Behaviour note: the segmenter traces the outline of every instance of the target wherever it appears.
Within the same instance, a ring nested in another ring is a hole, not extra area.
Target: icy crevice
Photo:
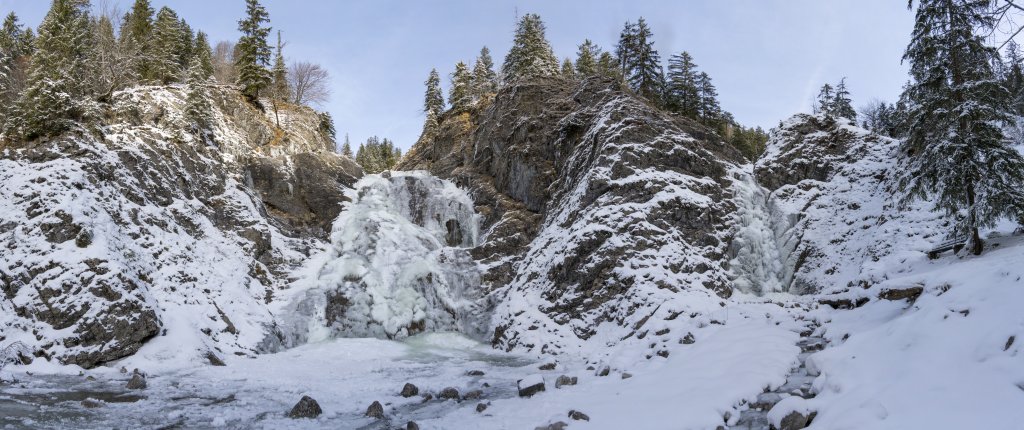
[[[325,254],[314,258],[313,271],[303,283],[305,288],[280,315],[288,346],[335,337],[371,337],[397,339],[423,332],[457,331],[479,339],[486,328],[486,317],[480,290],[480,271],[468,251],[479,241],[479,217],[468,194],[451,183],[419,171],[367,175],[348,192],[349,201],[333,225],[330,247]]]
[[[734,184],[735,198],[737,205],[735,219],[737,231],[729,249],[731,259],[729,263],[731,279],[735,288],[746,293],[761,295],[770,293],[787,292],[793,270],[789,266],[788,249],[784,244],[776,221],[769,206],[768,191],[758,184],[752,173],[745,171],[736,171]]]

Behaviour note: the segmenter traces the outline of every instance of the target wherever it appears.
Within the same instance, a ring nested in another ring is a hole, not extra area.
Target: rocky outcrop
[[[226,354],[251,355],[272,319],[264,304],[284,282],[287,273],[310,251],[322,248],[323,225],[329,224],[344,196],[341,189],[362,174],[352,161],[328,152],[331,138],[316,130],[320,119],[314,112],[294,107],[281,129],[230,88],[210,87],[215,107],[212,140],[204,141],[185,131],[182,109],[185,94],[182,87],[141,87],[115,94],[111,103],[103,106],[102,123],[48,140],[0,143],[0,268],[0,342],[21,340],[40,356],[89,367],[136,353],[142,346],[173,331],[175,341],[159,347],[202,362],[210,351]],[[249,167],[257,164],[274,173],[270,177],[250,174]]]
[[[553,354],[593,337],[596,327],[608,321],[621,329],[603,338],[626,338],[640,332],[648,320],[663,319],[696,303],[729,296],[732,290],[723,258],[732,232],[729,215],[733,210],[730,169],[743,162],[741,155],[710,131],[690,121],[666,114],[619,88],[615,82],[593,77],[578,83],[552,77],[503,88],[492,100],[486,99],[468,112],[444,114],[438,134],[424,137],[409,152],[398,168],[427,170],[468,189],[482,217],[483,242],[472,253],[485,269],[481,282],[495,304],[492,344],[505,349],[520,348]]]
[[[929,203],[911,203],[902,209],[899,205],[904,196],[897,185],[902,158],[898,141],[871,133],[844,119],[799,114],[784,122],[781,127],[771,132],[766,151],[753,167],[757,181],[770,191],[769,205],[779,241],[785,249],[786,291],[798,294],[841,291],[850,287],[868,287],[885,277],[886,269],[911,254],[923,251],[942,238],[944,229],[938,216],[928,207]]]

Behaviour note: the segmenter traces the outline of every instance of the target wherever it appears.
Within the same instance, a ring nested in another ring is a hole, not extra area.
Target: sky
[[[548,37],[558,58],[575,58],[578,44],[589,38],[606,50],[612,50],[624,23],[643,16],[653,30],[655,45],[663,60],[683,50],[690,52],[700,69],[709,73],[719,92],[721,105],[743,125],[770,128],[795,113],[808,111],[820,85],[846,77],[856,108],[873,99],[894,101],[908,77],[907,66],[900,61],[913,26],[913,14],[902,0],[634,0],[630,1],[566,0],[459,0],[437,1],[391,0],[263,0],[274,30],[280,30],[286,43],[285,56],[290,61],[307,61],[322,64],[331,74],[332,99],[323,108],[332,113],[340,141],[347,133],[354,145],[372,135],[389,138],[405,150],[417,139],[422,127],[423,83],[432,67],[439,70],[447,94],[448,77],[459,60],[471,65],[483,45],[489,47],[498,69],[512,41],[516,17],[526,13],[538,13],[546,24]],[[209,33],[212,42],[238,39],[237,22],[244,14],[244,0],[152,0],[155,9],[169,5],[195,29]],[[44,0],[0,0],[0,13],[15,11],[24,23],[38,26],[51,2]],[[126,11],[133,0],[104,0]]]

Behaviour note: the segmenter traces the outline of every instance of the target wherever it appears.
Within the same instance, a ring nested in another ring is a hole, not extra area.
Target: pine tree
[[[576,75],[574,66],[572,62],[569,58],[565,58],[562,64],[561,75],[564,78],[568,80],[576,80]]]
[[[445,103],[442,91],[440,85],[440,78],[436,69],[432,69],[428,77],[427,81],[425,81],[426,89],[424,105],[424,112],[429,113],[433,112],[437,116],[444,112],[445,108]]]
[[[182,30],[177,13],[167,7],[162,7],[157,14],[153,28],[151,73],[150,78],[156,82],[163,84],[181,81],[183,73],[180,61],[180,53],[182,42]]]
[[[637,46],[637,25],[627,21],[623,29],[620,34],[620,38],[615,51],[621,75],[625,77],[630,75],[631,66],[635,61]]]
[[[1024,115],[1024,56],[1021,52],[1020,47],[1012,38],[1006,45],[1006,57],[1004,84],[1009,92],[1014,111],[1018,115]]]
[[[278,31],[274,65],[271,71],[271,77],[272,79],[270,91],[270,97],[275,116],[276,125],[280,128],[279,104],[288,101],[291,97],[291,89],[287,77],[287,71],[283,54],[283,44],[280,31]]]
[[[177,60],[180,70],[186,71],[190,66],[194,54],[195,36],[192,29],[183,18],[179,20],[178,31]]]
[[[0,34],[0,106],[12,107],[24,88],[28,63],[32,50],[32,36],[31,29],[27,29],[19,23],[16,14],[12,12],[5,18]],[[5,124],[11,109],[0,109],[0,128]]]
[[[852,101],[850,98],[850,94],[845,83],[846,78],[845,77],[840,80],[835,89],[835,95],[832,101],[832,104],[829,109],[832,115],[849,119],[856,122],[857,116],[856,110],[852,106]]]
[[[701,91],[697,84],[698,76],[697,67],[689,53],[685,51],[679,54],[674,55],[669,59],[667,93],[667,100],[670,109],[690,118],[697,118],[701,109]]]
[[[485,46],[481,50],[473,69],[473,80],[472,84],[474,99],[479,99],[484,97],[497,91],[497,75],[494,69],[493,61],[490,55],[489,49]]]
[[[455,70],[451,76],[451,86],[449,90],[449,103],[455,112],[460,112],[468,108],[472,102],[472,76],[469,72],[467,65],[461,61],[456,64]]]
[[[318,112],[319,120],[318,130],[331,141],[331,147],[336,147],[336,130],[333,119],[329,112]]]
[[[32,56],[27,88],[19,101],[17,109],[18,118],[12,125],[18,129],[8,135],[20,135],[27,139],[58,134],[71,129],[77,121],[84,119],[89,112],[88,89],[91,69],[89,63],[92,53],[92,45],[88,0],[54,0],[48,13],[39,28],[35,51]]]
[[[212,77],[214,74],[214,68],[212,58],[213,56],[211,47],[208,41],[208,37],[206,33],[199,31],[196,36],[194,46],[192,50],[194,57],[198,59],[202,74],[207,77]]]
[[[985,34],[990,34],[995,24],[993,16],[989,12],[991,0],[920,0],[918,4],[912,36],[903,58],[909,61],[913,82],[906,93],[909,104],[909,134],[904,144],[910,160],[900,181],[901,188],[908,192],[905,202],[934,195],[936,208],[955,218],[954,234],[968,239],[968,249],[977,256],[984,249],[979,229],[992,225],[1004,216],[1024,222],[1024,157],[1012,147],[1001,129],[1011,119],[1006,105],[1010,94],[998,80],[994,68],[998,52],[985,44]]]
[[[559,73],[559,64],[545,35],[545,27],[538,14],[527,14],[522,17],[517,26],[512,47],[505,59],[502,69],[503,79],[507,82],[513,82],[519,80],[527,80],[543,76],[553,76]]]
[[[437,134],[440,128],[437,117],[433,111],[427,112],[426,117],[421,135],[417,142],[426,142],[432,140]]]
[[[346,157],[350,158],[354,157],[350,143],[349,136],[346,132],[343,145],[341,147],[341,154]]]
[[[641,16],[635,25],[628,23],[620,39],[620,60],[623,65],[623,73],[632,90],[647,99],[656,102],[660,100],[662,95],[661,86],[664,78],[660,64],[660,56],[654,48],[653,33]]]
[[[152,39],[154,11],[149,0],[135,0],[132,8],[123,18],[119,41],[122,50],[128,58],[128,64],[123,65],[132,70],[135,77],[144,81],[152,80]]]
[[[283,44],[280,30],[277,33],[277,41],[274,65],[271,71],[272,79],[272,94],[275,99],[287,102],[290,98],[290,87],[288,83],[287,70],[283,53]]]
[[[587,38],[583,43],[578,46],[577,58],[575,67],[577,75],[583,78],[599,74],[598,71],[598,59],[601,55],[601,51],[599,47]]]
[[[700,72],[697,76],[696,84],[699,91],[700,104],[699,115],[703,122],[707,125],[717,125],[721,122],[723,114],[719,103],[717,90],[713,84],[709,75],[704,72]]]
[[[598,60],[597,67],[597,71],[599,75],[612,78],[621,78],[622,76],[620,72],[618,62],[612,54],[608,52],[602,52]]]
[[[186,86],[187,95],[186,100],[185,116],[188,122],[189,129],[204,141],[209,142],[210,138],[210,129],[213,122],[212,108],[209,94],[206,87],[212,75],[203,64],[204,61],[208,63],[210,58],[202,59],[200,55],[195,55],[188,71]]]
[[[258,102],[262,90],[268,87],[272,81],[268,68],[270,61],[271,49],[267,41],[271,28],[262,26],[269,21],[269,16],[264,7],[256,0],[246,0],[247,11],[245,19],[239,21],[239,31],[243,34],[236,45],[235,66],[238,74],[237,83],[241,89],[242,93],[252,101]]]
[[[830,84],[826,83],[822,87],[819,93],[814,109],[814,114],[824,114],[827,116],[833,116],[832,108],[834,104],[834,92],[833,88]]]

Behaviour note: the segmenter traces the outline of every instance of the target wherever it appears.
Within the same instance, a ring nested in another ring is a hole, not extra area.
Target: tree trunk
[[[980,255],[983,250],[983,243],[979,233],[977,222],[977,218],[974,211],[975,200],[976,200],[973,184],[972,184],[967,187],[968,207],[968,221],[971,232],[969,240],[970,248],[970,252],[975,255]]]

